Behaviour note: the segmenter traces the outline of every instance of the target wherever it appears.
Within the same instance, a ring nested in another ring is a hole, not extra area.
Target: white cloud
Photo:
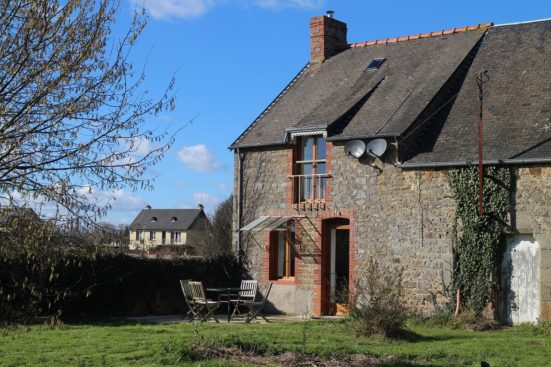
[[[97,190],[92,186],[85,186],[76,191],[78,194],[83,196],[100,207],[111,203],[111,211],[133,211],[141,209],[145,206],[144,200],[140,197],[136,196],[132,193],[121,189],[114,190],[110,192],[106,191]]]
[[[203,172],[211,172],[218,171],[225,168],[217,159],[214,155],[204,144],[192,145],[194,146],[183,147],[178,153],[178,158],[189,168],[196,171]]]
[[[214,4],[214,0],[131,0],[135,7],[140,8],[144,8],[149,15],[155,19],[161,20],[174,19],[188,19],[198,17],[202,15],[210,9]]]
[[[126,139],[122,139],[121,142],[129,152],[138,154],[144,156],[148,154],[158,147],[156,147],[153,145],[151,141],[144,137],[140,136],[138,137],[130,138]]]
[[[224,191],[229,191],[229,190],[228,186],[224,183],[218,183],[216,186],[219,190]]]
[[[123,189],[119,189],[112,191],[105,191],[97,190],[93,187],[87,186],[80,189],[79,193],[85,196],[93,202],[100,206],[110,204],[111,208],[108,212],[105,220],[114,224],[124,223],[129,224],[135,217],[139,211],[144,208],[146,204],[143,198],[137,196],[130,192]]]
[[[78,195],[84,197],[92,203],[100,207],[110,204],[111,208],[104,219],[115,224],[122,223],[128,224],[145,205],[145,201],[132,193],[122,189],[118,189],[113,191],[106,191],[96,190],[94,186],[86,185],[77,190]],[[23,194],[17,191],[12,191],[10,194],[14,205],[28,205],[38,214],[47,217],[53,217],[59,214],[64,217],[66,210],[60,207],[55,203],[40,195],[36,196]],[[9,205],[7,199],[2,198],[0,201],[3,205]]]

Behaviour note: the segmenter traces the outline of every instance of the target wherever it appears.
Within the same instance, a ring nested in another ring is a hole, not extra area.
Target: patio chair
[[[204,288],[202,282],[190,281],[189,284],[194,302],[198,307],[197,308],[198,317],[201,317],[201,323],[207,320],[212,317],[218,324],[219,321],[214,313],[219,307],[221,303],[218,301],[208,300],[206,297]]]
[[[231,298],[230,301],[234,307],[234,308],[231,318],[239,316],[244,314],[240,311],[244,308],[240,306],[242,306],[244,302],[249,301],[254,301],[256,297],[258,285],[258,280],[242,280],[240,287],[240,290],[236,298]]]
[[[185,318],[189,316],[189,322],[191,322],[198,317],[198,308],[203,306],[197,305],[194,300],[189,283],[191,281],[181,279],[180,282],[181,287],[188,310],[186,314],[182,317]]]
[[[261,300],[257,301],[253,300],[254,301],[244,301],[242,304],[243,307],[247,309],[245,316],[246,317],[245,322],[250,323],[262,310],[268,298],[270,291],[272,287],[272,282],[268,282],[261,296],[262,296]],[[260,315],[266,322],[270,322],[264,315]]]

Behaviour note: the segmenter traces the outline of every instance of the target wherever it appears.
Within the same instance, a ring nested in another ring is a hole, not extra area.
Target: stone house
[[[209,220],[205,213],[202,204],[195,209],[153,209],[148,205],[141,211],[129,226],[129,233],[130,237],[129,246],[130,250],[148,250],[158,246],[166,245],[187,247],[189,254],[195,254],[200,253],[201,242],[200,239]]]
[[[237,250],[245,256],[252,277],[275,282],[269,299],[277,310],[292,314],[330,315],[336,312],[339,291],[353,292],[355,279],[362,274],[369,259],[376,259],[383,267],[403,267],[406,304],[411,311],[429,314],[446,301],[443,289],[450,281],[454,260],[452,238],[455,204],[446,172],[453,168],[479,164],[479,89],[476,76],[483,76],[483,165],[511,167],[516,173],[516,185],[511,197],[510,230],[502,274],[510,280],[502,289],[502,303],[495,306],[498,317],[514,322],[551,318],[551,20],[504,25],[484,24],[368,42],[348,43],[346,25],[329,14],[311,18],[311,60],[230,147],[234,152],[234,242]]]

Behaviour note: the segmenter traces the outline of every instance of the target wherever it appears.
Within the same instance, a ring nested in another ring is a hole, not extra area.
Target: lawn
[[[167,324],[142,324],[122,322],[80,325],[66,325],[53,329],[42,326],[0,328],[0,366],[170,366],[174,365],[207,366],[232,366],[249,365],[250,361],[222,360],[215,352],[209,360],[196,360],[189,346],[234,347],[261,355],[280,355],[287,350],[312,357],[341,358],[355,354],[363,354],[383,358],[383,366],[480,366],[480,361],[485,360],[492,366],[547,366],[551,364],[551,336],[534,327],[524,326],[485,332],[478,332],[429,327],[409,323],[409,330],[418,336],[413,340],[387,341],[375,338],[357,337],[345,320],[260,324],[202,324],[196,325],[187,323]],[[271,360],[271,366],[278,364]]]

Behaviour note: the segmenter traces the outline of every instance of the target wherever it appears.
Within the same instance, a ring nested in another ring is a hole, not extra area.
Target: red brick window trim
[[[269,264],[269,275],[271,280],[275,280],[279,282],[294,282],[295,276],[296,263],[295,248],[294,249],[295,236],[294,223],[288,223],[285,227],[274,230],[270,233],[269,255],[270,259]]]
[[[321,136],[304,136],[296,138],[296,143],[295,160],[292,162],[293,166],[293,171],[294,203],[320,202],[325,201],[326,193],[326,180],[328,176],[327,172],[326,145],[325,139]]]

